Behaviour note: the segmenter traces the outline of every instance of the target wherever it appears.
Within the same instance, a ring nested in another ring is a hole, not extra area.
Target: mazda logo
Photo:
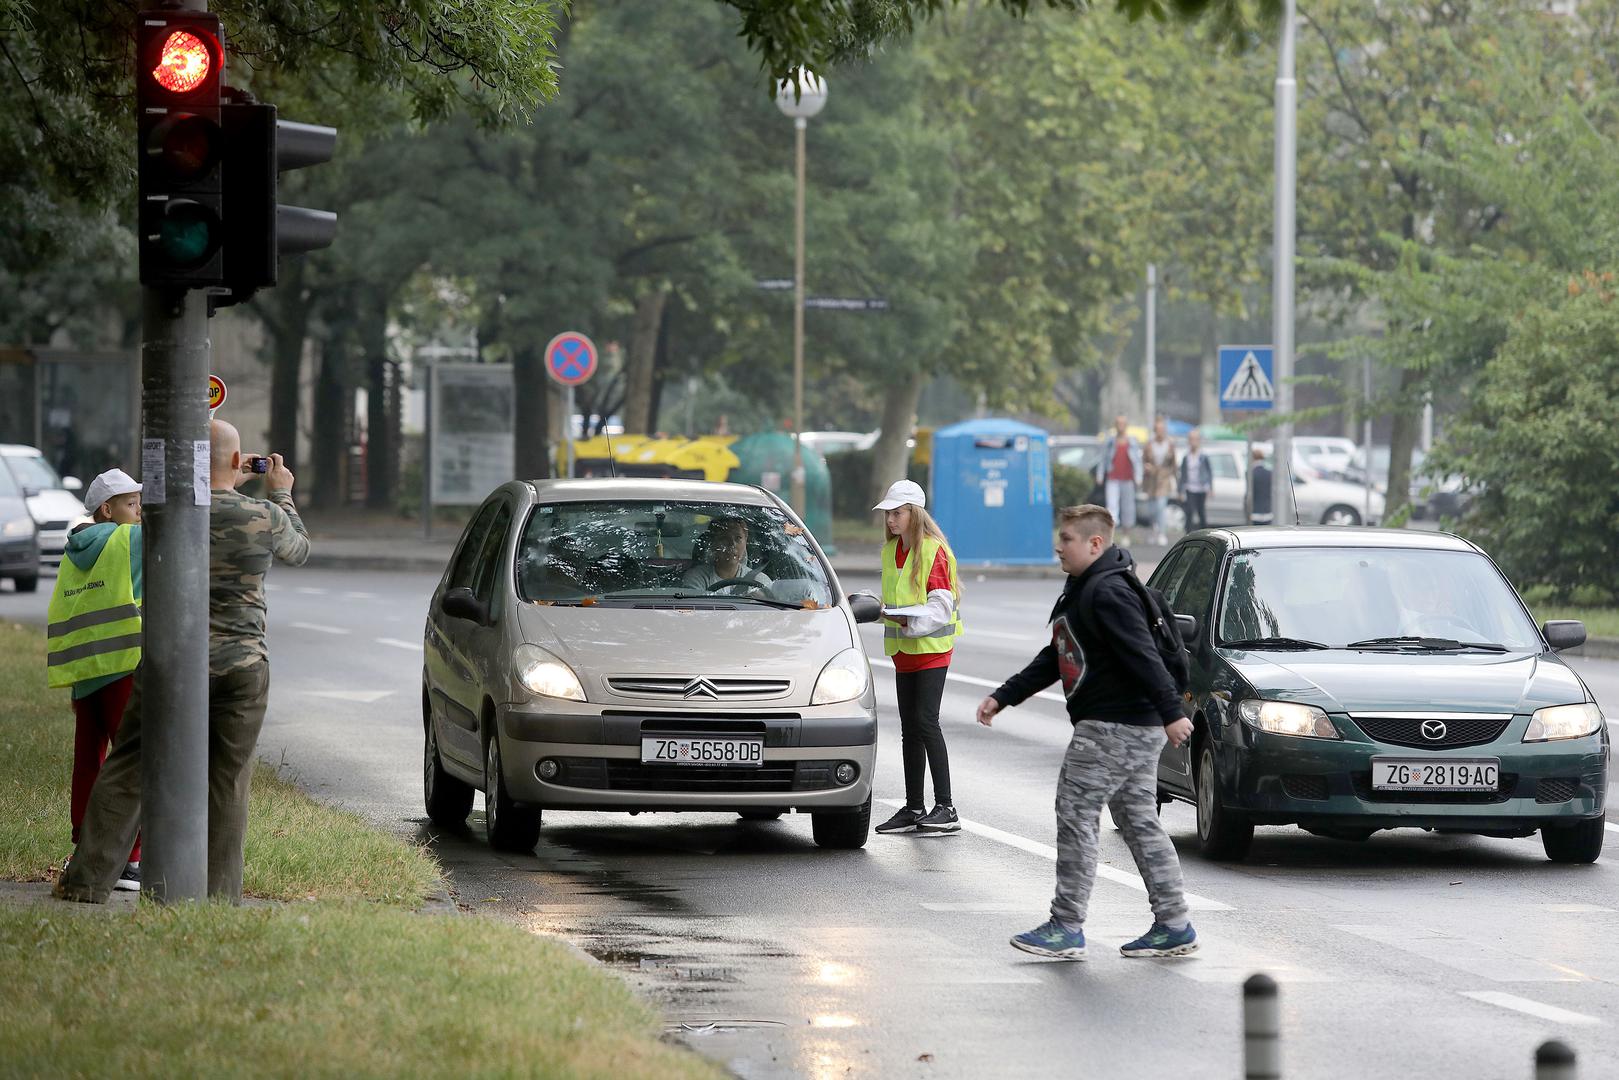
[[[717,700],[718,694],[714,686],[705,678],[694,678],[687,683],[683,690],[683,696],[688,699],[696,697],[706,697]]]
[[[1448,732],[1448,727],[1443,721],[1435,720],[1422,721],[1420,731],[1424,738],[1433,741],[1443,740]]]

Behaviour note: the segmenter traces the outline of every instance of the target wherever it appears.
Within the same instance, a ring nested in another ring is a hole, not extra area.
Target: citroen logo
[[[719,695],[713,684],[705,678],[700,677],[690,680],[683,689],[683,697],[689,699],[699,697],[706,697],[712,699],[718,699]]]
[[[1443,721],[1435,720],[1427,720],[1422,722],[1420,730],[1424,738],[1433,741],[1443,740],[1448,732],[1448,727]]]

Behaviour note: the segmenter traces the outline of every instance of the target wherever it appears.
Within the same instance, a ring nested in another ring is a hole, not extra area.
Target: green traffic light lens
[[[219,222],[214,212],[209,208],[187,200],[172,200],[167,207],[158,233],[157,242],[166,262],[175,267],[186,268],[198,266],[211,257],[218,245]]]

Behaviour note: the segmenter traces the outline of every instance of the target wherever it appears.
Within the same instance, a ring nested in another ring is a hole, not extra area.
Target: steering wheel
[[[738,585],[746,585],[757,588],[763,588],[762,584],[753,578],[728,578],[719,580],[707,586],[707,591],[715,591],[727,587]]]

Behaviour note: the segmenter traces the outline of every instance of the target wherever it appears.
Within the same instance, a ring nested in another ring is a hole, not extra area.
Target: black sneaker
[[[924,819],[923,810],[906,807],[899,810],[889,819],[875,828],[876,832],[882,834],[891,834],[917,831],[918,823]]]
[[[933,810],[916,823],[917,832],[942,833],[959,831],[961,827],[958,816],[953,807],[943,804],[937,804]]]
[[[140,892],[140,866],[138,862],[128,862],[114,885],[114,890]]]

